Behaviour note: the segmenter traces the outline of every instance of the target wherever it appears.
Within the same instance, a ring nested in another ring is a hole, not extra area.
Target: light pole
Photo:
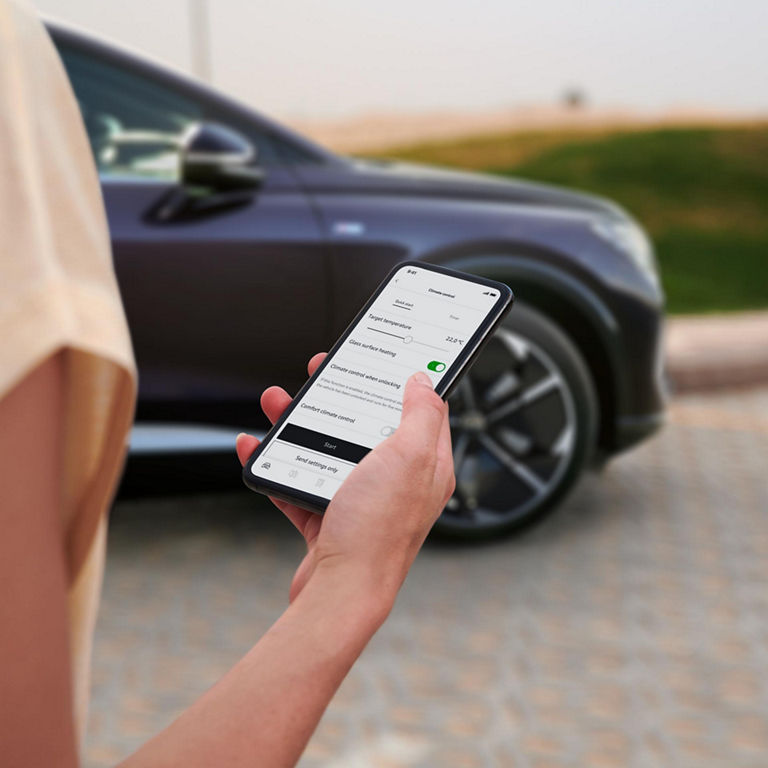
[[[197,77],[206,82],[211,83],[210,35],[207,0],[188,0],[189,6],[190,46],[192,70]]]

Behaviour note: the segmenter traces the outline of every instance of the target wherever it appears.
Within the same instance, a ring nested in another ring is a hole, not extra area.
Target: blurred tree
[[[568,110],[580,110],[586,105],[587,99],[585,91],[577,86],[570,86],[563,91],[561,98],[561,102]]]

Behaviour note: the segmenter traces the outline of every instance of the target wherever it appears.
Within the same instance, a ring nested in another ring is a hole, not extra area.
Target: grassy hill
[[[695,313],[768,307],[768,125],[742,127],[673,128],[595,132],[563,131],[519,133],[391,149],[379,155],[420,162],[538,180],[594,192],[617,201],[635,215],[648,229],[656,246],[670,313]]]

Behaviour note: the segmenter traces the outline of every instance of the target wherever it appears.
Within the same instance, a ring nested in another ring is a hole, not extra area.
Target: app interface
[[[439,382],[496,304],[500,293],[493,288],[413,266],[405,266],[396,272],[302,398],[280,430],[251,467],[255,475],[330,500],[353,468],[370,450],[396,430],[399,425],[404,384],[411,374],[421,370],[430,376],[434,386]]]

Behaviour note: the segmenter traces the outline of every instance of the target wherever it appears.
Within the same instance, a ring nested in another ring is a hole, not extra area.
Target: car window
[[[59,51],[76,95],[99,172],[106,177],[151,178],[176,181],[179,177],[178,152],[180,139],[188,127],[202,118],[200,106],[174,91],[136,73],[114,65],[102,59],[61,45]]]
[[[296,145],[295,143],[277,139],[273,137],[274,152],[279,156],[281,162],[287,165],[317,165],[323,163],[323,158],[317,154],[313,154]]]

